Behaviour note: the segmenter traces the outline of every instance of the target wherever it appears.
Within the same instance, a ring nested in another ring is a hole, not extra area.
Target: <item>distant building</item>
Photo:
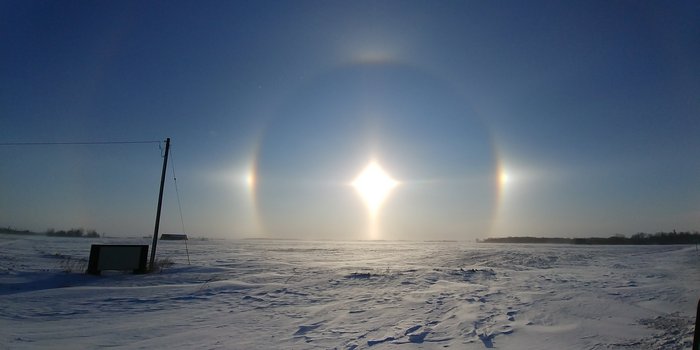
[[[165,233],[161,235],[160,240],[188,240],[188,238],[186,234],[165,234]]]

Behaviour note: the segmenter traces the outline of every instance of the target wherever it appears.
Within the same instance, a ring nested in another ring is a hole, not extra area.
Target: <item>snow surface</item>
[[[188,265],[183,242],[159,242],[159,259],[168,258],[176,263],[158,273],[143,275],[109,272],[100,277],[82,274],[91,243],[148,244],[149,239],[77,239],[0,235],[0,349],[72,348],[185,349],[469,349],[691,349],[696,303],[700,294],[700,259],[695,246],[598,246],[481,244],[457,242],[327,242],[248,240],[189,241],[192,264]]]

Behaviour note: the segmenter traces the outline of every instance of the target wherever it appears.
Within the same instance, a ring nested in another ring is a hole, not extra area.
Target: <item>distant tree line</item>
[[[0,233],[9,234],[35,234],[37,233],[27,230],[23,230],[17,229],[9,226],[7,227],[1,227],[0,229]]]
[[[35,232],[27,230],[23,230],[14,228],[9,226],[0,228],[0,233],[7,234],[14,234],[37,235],[43,235],[57,237],[76,237],[97,238],[102,236],[94,230],[86,230],[82,228],[75,228],[67,230],[56,230],[52,228],[48,229],[44,232]]]
[[[82,228],[74,229],[67,230],[62,230],[56,231],[53,229],[49,229],[44,233],[48,236],[65,237],[83,237],[96,238],[101,236],[95,230],[91,230],[87,231]]]
[[[688,232],[677,232],[674,230],[671,232],[659,232],[651,234],[640,232],[628,237],[624,235],[620,234],[605,238],[600,237],[580,238],[558,238],[536,237],[505,237],[487,238],[483,240],[477,240],[481,243],[537,243],[560,244],[576,244],[599,245],[655,245],[678,244],[696,244],[700,242],[700,234],[698,231]]]

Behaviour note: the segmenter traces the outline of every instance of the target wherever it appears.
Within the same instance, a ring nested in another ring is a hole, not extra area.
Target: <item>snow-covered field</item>
[[[329,242],[242,240],[189,241],[191,265],[187,264],[183,242],[159,242],[159,259],[168,257],[176,263],[155,274],[137,275],[110,272],[99,278],[79,273],[93,243],[149,244],[148,239],[77,239],[0,235],[0,349],[70,348],[227,349],[483,349],[674,349],[691,348],[695,310],[700,291],[700,259],[695,246],[590,246],[481,244],[454,242]]]

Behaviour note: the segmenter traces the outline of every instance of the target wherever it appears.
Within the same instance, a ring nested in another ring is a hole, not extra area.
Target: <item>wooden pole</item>
[[[699,299],[697,309],[695,327],[693,345],[693,350],[697,350],[700,349],[700,301]]]
[[[165,140],[166,145],[165,150],[163,164],[158,201],[154,232],[153,237],[151,253],[149,266],[151,271],[153,271],[155,266],[154,264],[155,262],[156,249],[158,238],[159,227],[161,212],[163,194],[167,165],[170,143],[170,137]]]

